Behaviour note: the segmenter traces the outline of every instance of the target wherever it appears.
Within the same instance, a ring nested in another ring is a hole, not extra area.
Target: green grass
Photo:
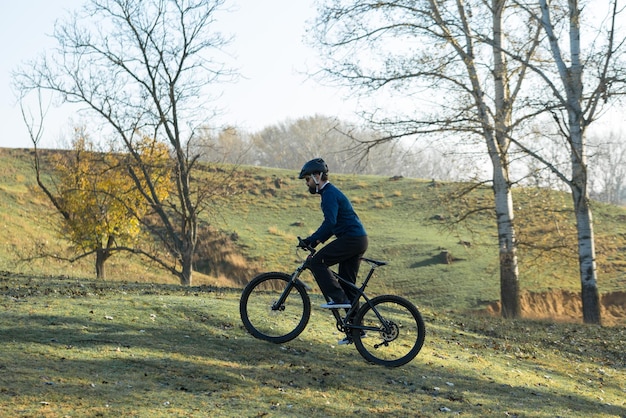
[[[464,416],[585,417],[623,417],[626,413],[625,329],[525,321],[510,321],[478,316],[465,316],[421,307],[427,326],[427,341],[415,361],[394,370],[367,364],[352,346],[336,346],[339,336],[328,313],[314,307],[310,324],[299,338],[282,346],[255,340],[242,329],[238,314],[239,290],[206,286],[185,288],[173,285],[114,282],[98,282],[93,280],[2,274],[0,278],[0,345],[0,409],[2,416],[23,417],[103,417],[308,416],[312,417],[347,416],[435,417],[453,413]]]

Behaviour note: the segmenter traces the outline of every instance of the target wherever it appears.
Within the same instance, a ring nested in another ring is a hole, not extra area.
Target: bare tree
[[[316,39],[328,59],[323,74],[348,86],[361,88],[366,94],[385,93],[401,103],[403,108],[411,107],[415,112],[398,116],[377,108],[363,115],[370,122],[388,134],[366,145],[368,149],[380,143],[409,137],[428,138],[438,137],[450,143],[458,138],[467,143],[475,143],[478,138],[485,144],[492,164],[495,216],[498,232],[502,313],[504,317],[520,316],[517,250],[511,189],[509,150],[516,126],[532,115],[521,112],[513,120],[514,110],[525,108],[520,96],[527,69],[526,63],[534,53],[539,41],[539,24],[531,20],[525,22],[510,18],[517,11],[509,9],[507,0],[475,1],[396,0],[381,2],[347,0],[330,2],[322,7],[315,27]],[[510,60],[504,50],[513,51],[518,60]]]
[[[254,150],[248,134],[232,126],[228,126],[217,131],[209,128],[204,128],[200,130],[197,140],[193,144],[196,153],[200,155],[202,160],[217,163],[244,164],[251,165],[254,161]]]
[[[109,133],[112,141],[120,142],[132,163],[128,164],[128,174],[144,199],[148,202],[158,221],[146,225],[162,242],[173,261],[152,252],[144,253],[178,277],[183,285],[192,283],[192,260],[197,241],[198,216],[207,206],[210,195],[207,187],[192,183],[192,174],[198,162],[198,155],[191,153],[189,145],[198,127],[207,125],[208,105],[214,97],[210,88],[216,83],[234,75],[218,58],[228,41],[219,33],[212,30],[212,23],[225,0],[90,0],[82,10],[55,25],[54,37],[59,45],[49,56],[44,55],[15,74],[16,85],[23,95],[40,90],[53,92],[64,103],[77,103],[102,122],[102,134]],[[162,141],[169,146],[173,170],[174,193],[166,200],[162,199],[151,179],[149,165],[143,160],[138,148],[146,136]]]
[[[541,81],[536,105],[550,112],[568,151],[570,162],[570,176],[561,170],[544,155],[523,144],[517,144],[535,158],[543,163],[568,185],[571,191],[576,220],[580,275],[582,291],[583,319],[586,323],[601,323],[599,298],[597,286],[597,272],[592,213],[589,200],[590,185],[586,129],[598,116],[603,106],[615,97],[625,93],[624,49],[626,38],[618,38],[617,24],[620,11],[617,0],[608,3],[608,24],[603,24],[589,32],[583,30],[583,3],[576,0],[559,0],[517,1],[520,7],[528,12],[529,17],[539,22],[546,35],[543,59],[534,60],[531,68]],[[586,32],[593,36],[593,42],[586,43],[583,37]]]
[[[361,142],[366,138],[377,139],[380,135],[373,131],[359,128],[352,124],[330,117],[318,115],[291,120],[269,126],[257,132],[247,133],[231,127],[215,132],[209,129],[203,129],[199,139],[194,145],[207,161],[237,164],[260,165],[295,170],[299,169],[303,161],[319,155],[326,159],[334,173],[366,174],[396,176],[443,180],[456,180],[468,177],[468,173],[473,173],[475,155],[468,156],[449,152],[434,144],[424,142],[404,144],[393,142],[379,144],[374,151],[363,156],[359,153],[361,143],[354,140],[357,136]]]
[[[356,131],[360,137],[376,138],[375,132],[364,130],[335,118],[317,115],[288,121],[267,127],[258,132],[251,134],[251,153],[256,164],[290,169],[299,170],[304,162],[318,156],[324,158],[333,172],[340,173],[352,173],[387,174],[395,167],[401,167],[399,162],[402,158],[402,152],[396,152],[392,144],[381,147],[375,157],[367,160],[361,159],[355,149],[358,144],[352,139]],[[351,135],[344,133],[351,131]]]

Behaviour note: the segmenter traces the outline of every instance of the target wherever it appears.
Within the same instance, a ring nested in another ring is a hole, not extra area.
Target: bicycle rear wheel
[[[310,317],[311,307],[309,297],[303,285],[298,282],[292,284],[290,276],[284,273],[271,272],[259,275],[252,279],[243,290],[240,302],[240,315],[245,328],[252,335],[257,338],[274,343],[283,343],[294,339],[305,329]],[[277,303],[285,291],[285,296],[283,303]]]
[[[401,297],[392,295],[383,295],[371,299],[371,306],[365,303],[358,312],[353,322],[366,328],[366,335],[362,337],[360,329],[353,328],[351,332],[352,338],[356,348],[363,358],[370,362],[389,367],[395,367],[403,365],[411,361],[419,352],[423,345],[425,337],[425,325],[420,313],[416,307],[409,301]]]

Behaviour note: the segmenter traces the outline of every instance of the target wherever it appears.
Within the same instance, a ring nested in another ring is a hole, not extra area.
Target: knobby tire
[[[371,303],[390,326],[387,330],[370,305],[364,304],[357,313],[353,323],[360,325],[377,329],[366,331],[366,336],[362,338],[360,329],[352,328],[351,335],[356,348],[363,358],[372,363],[389,367],[396,367],[404,365],[416,357],[423,345],[425,338],[425,327],[423,319],[418,309],[408,300],[398,296],[390,295],[383,295],[372,298]]]
[[[272,272],[261,274],[252,279],[243,290],[240,302],[240,315],[244,326],[249,333],[256,338],[278,344],[287,342],[292,340],[302,333],[309,321],[311,310],[310,300],[305,288],[300,282],[290,283],[291,277],[285,273]],[[280,306],[274,305],[288,286],[290,286],[290,291],[284,303]]]

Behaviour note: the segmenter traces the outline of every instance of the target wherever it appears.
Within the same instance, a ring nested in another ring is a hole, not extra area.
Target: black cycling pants
[[[312,258],[310,268],[323,294],[334,301],[340,303],[346,300],[353,301],[357,293],[346,285],[342,286],[338,280],[334,278],[329,269],[333,265],[339,264],[338,273],[340,277],[353,283],[356,283],[361,258],[367,249],[368,245],[368,236],[362,236],[360,237],[342,237],[338,238],[321,248]]]

